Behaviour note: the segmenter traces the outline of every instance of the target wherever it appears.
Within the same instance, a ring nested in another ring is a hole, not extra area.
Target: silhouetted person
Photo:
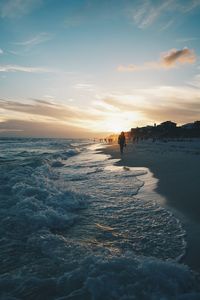
[[[120,147],[120,153],[123,154],[123,150],[126,145],[126,141],[124,132],[121,132],[121,133],[118,138],[118,143]]]

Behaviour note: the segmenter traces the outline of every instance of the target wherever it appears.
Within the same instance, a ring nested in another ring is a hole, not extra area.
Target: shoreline
[[[121,159],[115,164],[118,165],[132,167],[147,167],[153,175],[158,181],[155,190],[165,201],[159,204],[168,209],[181,221],[183,228],[186,232],[186,240],[187,244],[186,253],[181,262],[189,266],[191,269],[200,273],[200,262],[199,258],[200,248],[200,191],[199,184],[200,158],[199,154],[194,145],[193,149],[189,144],[184,147],[180,144],[176,143],[180,148],[170,144],[146,142],[147,141],[136,144],[128,144],[122,158],[119,152],[118,145],[112,145],[99,149],[105,154],[110,155],[112,159]]]

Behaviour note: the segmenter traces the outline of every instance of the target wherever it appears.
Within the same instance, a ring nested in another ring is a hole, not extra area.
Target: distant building
[[[157,139],[170,138],[200,138],[200,122],[199,120],[192,123],[188,123],[181,126],[177,126],[176,122],[168,121],[163,122],[157,126],[155,122],[153,127],[148,125],[144,127],[131,128],[131,136],[133,140],[138,139],[145,139],[152,138],[153,140]]]
[[[182,124],[181,128],[186,129],[193,129],[193,127],[194,123],[188,123],[183,125]]]
[[[195,121],[193,125],[195,129],[200,129],[200,121]]]
[[[182,128],[187,129],[200,129],[200,121],[196,121],[192,123],[188,123],[181,126]]]
[[[158,126],[164,129],[175,129],[177,124],[171,121],[167,121],[163,122],[159,125]]]

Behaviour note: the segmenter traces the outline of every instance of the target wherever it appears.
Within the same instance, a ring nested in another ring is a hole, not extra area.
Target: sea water
[[[184,255],[186,246],[185,234],[180,223],[171,212],[162,207],[156,200],[156,195],[144,189],[150,175],[148,168],[131,168],[114,166],[115,160],[109,159],[109,156],[99,153],[97,145],[88,140],[8,138],[0,140],[0,240],[0,299],[46,300],[57,299],[100,299],[106,300],[115,299],[164,299],[200,299],[200,295],[197,278],[189,268],[178,261]]]

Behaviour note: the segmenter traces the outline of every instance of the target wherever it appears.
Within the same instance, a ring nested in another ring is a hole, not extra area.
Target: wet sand
[[[132,167],[147,167],[154,175],[158,180],[156,191],[166,199],[165,203],[161,203],[173,212],[179,219],[182,223],[186,233],[187,248],[185,257],[183,259],[183,263],[187,264],[194,270],[200,272],[200,259],[199,257],[200,249],[200,168],[200,140],[195,141],[163,142],[158,142],[154,143],[150,141],[142,141],[137,144],[128,144],[121,158],[118,145],[111,145],[102,150],[105,154],[109,154],[113,158],[121,159],[117,164]]]

